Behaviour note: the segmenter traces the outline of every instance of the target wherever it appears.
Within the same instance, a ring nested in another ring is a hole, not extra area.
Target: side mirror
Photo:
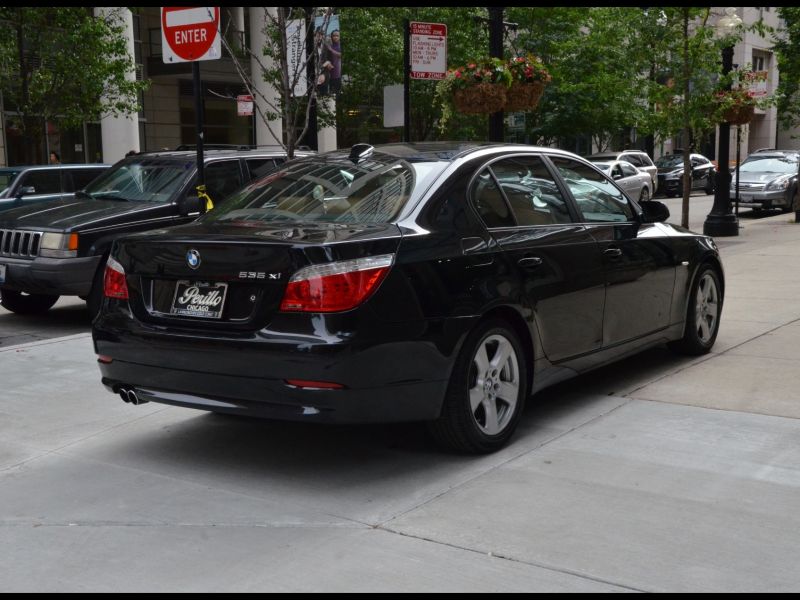
[[[194,213],[200,213],[202,204],[200,198],[196,196],[186,196],[183,200],[179,205],[179,211],[181,216],[187,216]]]
[[[622,178],[623,177],[621,173],[613,173],[612,175],[612,179],[614,180],[618,180]]]
[[[664,204],[662,202],[650,200],[641,202],[642,214],[642,220],[647,223],[664,222],[670,217],[670,213],[668,207]]]
[[[17,193],[17,197],[21,197],[27,195],[31,195],[36,194],[36,190],[34,186],[23,186]]]

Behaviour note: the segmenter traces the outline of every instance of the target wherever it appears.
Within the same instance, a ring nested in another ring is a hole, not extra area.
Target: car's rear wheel
[[[707,195],[710,195],[714,193],[715,187],[715,183],[712,175],[708,175],[708,180],[704,189],[704,193]]]
[[[476,454],[493,452],[505,445],[515,430],[522,412],[527,394],[527,364],[518,335],[502,320],[490,320],[479,325],[468,337],[457,359],[448,388],[440,418],[430,423],[429,428],[433,436],[440,445],[462,452]]]
[[[670,348],[680,353],[690,355],[701,355],[709,352],[714,344],[718,333],[722,306],[722,288],[718,271],[711,264],[704,264],[700,268],[691,288],[687,312],[687,319],[683,336],[680,340],[670,343]]]
[[[10,290],[2,290],[0,293],[0,304],[6,309],[14,313],[26,315],[43,313],[50,309],[57,302],[59,295],[30,294],[22,292]]]

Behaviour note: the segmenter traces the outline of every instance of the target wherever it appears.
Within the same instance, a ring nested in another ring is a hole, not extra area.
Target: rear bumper
[[[305,317],[319,320],[315,335],[291,333],[276,320],[269,329],[233,336],[166,332],[112,312],[103,311],[94,324],[93,335],[96,353],[111,358],[111,363],[99,363],[103,384],[114,393],[122,387],[135,389],[138,398],[167,404],[257,417],[318,422],[365,423],[430,420],[438,418],[458,347],[468,328],[470,319],[458,319],[459,323],[445,327],[445,320],[375,326],[372,322],[343,334],[334,321],[325,322],[326,316]],[[311,389],[289,385],[288,379],[342,384],[343,389]],[[284,315],[288,326],[301,315]]]
[[[0,256],[0,264],[6,265],[6,280],[2,288],[36,294],[87,296],[91,289],[95,273],[101,257],[97,256],[82,258],[70,258],[62,259],[38,257],[34,259],[19,259]]]

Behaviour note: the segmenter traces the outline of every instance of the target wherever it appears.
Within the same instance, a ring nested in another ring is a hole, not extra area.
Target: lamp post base
[[[739,224],[738,219],[733,213],[719,215],[709,214],[704,223],[703,230],[703,234],[715,237],[734,236],[739,236]]]

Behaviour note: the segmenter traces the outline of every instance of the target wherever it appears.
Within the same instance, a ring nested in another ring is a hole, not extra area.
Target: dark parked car
[[[0,167],[0,212],[34,202],[42,202],[55,199],[71,198],[77,190],[80,190],[111,166],[104,164],[66,164],[62,165],[32,166]]]
[[[793,200],[797,191],[798,167],[800,160],[800,151],[794,150],[760,150],[748,156],[742,163],[738,170],[739,180],[739,206],[751,207],[756,210],[778,208],[786,212],[792,210]],[[729,195],[734,199],[736,194],[737,171],[733,170]]]
[[[426,421],[441,444],[467,452],[490,452],[505,444],[517,425],[528,395],[550,384],[666,341],[682,353],[708,353],[718,333],[724,288],[722,264],[712,239],[663,222],[670,214],[661,202],[633,202],[603,173],[575,154],[532,146],[423,143],[371,147],[364,145],[289,163],[278,172],[251,183],[194,224],[117,239],[105,270],[104,303],[92,329],[103,385],[132,404],[151,401],[218,412],[318,422]]]
[[[112,243],[119,235],[185,223],[195,219],[203,208],[196,192],[196,151],[139,153],[118,162],[73,197],[16,208],[0,213],[0,304],[8,310],[23,314],[46,312],[61,295],[76,295],[88,300],[90,314],[95,315],[102,299],[104,265]],[[270,149],[224,151],[212,150],[205,153],[205,179],[208,192],[212,199],[220,200],[253,178],[272,170],[285,161],[286,154],[281,147]]]
[[[682,152],[662,156],[656,161],[659,182],[658,190],[668,197],[683,195],[683,177],[684,169]],[[692,169],[691,190],[701,189],[707,194],[713,194],[715,185],[716,167],[702,154],[691,153],[690,158]]]

